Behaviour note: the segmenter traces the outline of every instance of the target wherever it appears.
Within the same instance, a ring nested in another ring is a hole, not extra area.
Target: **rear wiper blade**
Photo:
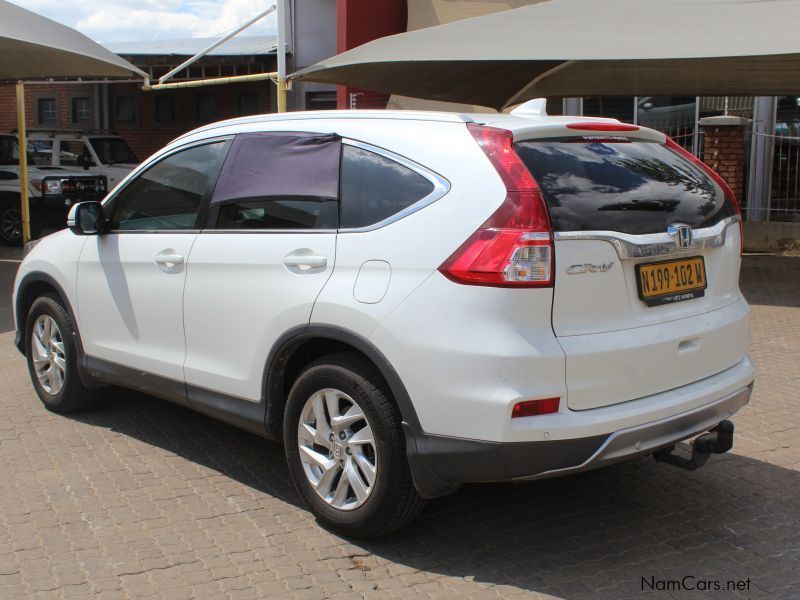
[[[626,210],[639,211],[673,212],[681,202],[677,200],[632,200],[634,201],[620,202],[602,205],[598,210],[605,211],[628,211]]]

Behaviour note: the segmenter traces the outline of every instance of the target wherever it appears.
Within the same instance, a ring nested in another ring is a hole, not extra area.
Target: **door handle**
[[[283,262],[287,267],[314,269],[326,267],[327,263],[327,257],[315,255],[291,254],[283,258]]]
[[[154,259],[155,263],[161,266],[172,267],[183,264],[185,259],[183,255],[177,254],[158,254]]]

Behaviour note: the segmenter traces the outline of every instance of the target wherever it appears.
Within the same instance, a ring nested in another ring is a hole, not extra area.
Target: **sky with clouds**
[[[72,0],[10,0],[15,4],[74,28],[100,43],[215,36],[230,30],[269,7],[274,2],[253,0]],[[242,35],[275,34],[275,17],[273,13],[243,33]]]

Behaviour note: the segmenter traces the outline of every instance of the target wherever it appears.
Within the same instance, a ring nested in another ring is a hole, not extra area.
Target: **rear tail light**
[[[532,400],[520,402],[513,406],[511,418],[516,418],[534,416],[557,413],[559,408],[560,398],[551,398],[536,400]]]
[[[719,185],[728,200],[732,205],[734,210],[739,217],[740,241],[740,253],[743,248],[743,224],[741,218],[741,210],[737,198],[728,184],[717,172],[704,162],[686,150],[672,139],[667,137],[666,144],[667,148],[682,156],[696,165],[711,177],[713,181]]]
[[[501,287],[551,287],[553,283],[554,252],[549,219],[545,203],[537,183],[513,149],[513,134],[506,130],[468,123],[469,130],[500,176],[506,188],[506,198],[493,215],[442,264],[439,271],[451,280],[462,284]]]

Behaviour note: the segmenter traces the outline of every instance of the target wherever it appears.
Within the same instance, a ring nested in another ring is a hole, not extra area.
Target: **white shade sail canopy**
[[[544,0],[531,5],[378,39],[294,73],[292,79],[335,84],[426,99],[466,103],[500,108],[542,96],[628,95],[769,95],[800,94],[800,37],[796,31],[800,18],[800,3],[796,0]]]
[[[114,78],[147,77],[144,72],[77,31],[6,1],[0,0],[0,80],[16,80],[52,78]]]

